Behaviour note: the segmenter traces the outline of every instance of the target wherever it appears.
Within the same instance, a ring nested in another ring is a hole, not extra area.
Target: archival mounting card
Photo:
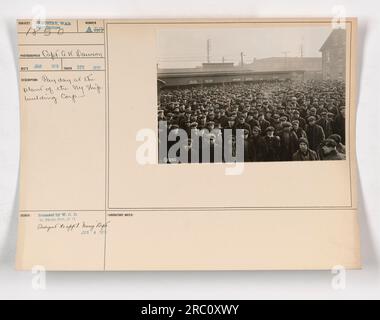
[[[340,22],[326,18],[291,19],[155,20],[63,19],[39,20],[18,20],[20,109],[21,121],[20,200],[17,269],[30,269],[37,265],[52,270],[253,270],[353,268],[360,268],[360,254],[356,186],[355,130],[356,102],[355,74],[357,21],[353,17]]]

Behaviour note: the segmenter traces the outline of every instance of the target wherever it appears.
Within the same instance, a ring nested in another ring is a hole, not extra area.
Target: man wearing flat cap
[[[265,135],[265,130],[271,125],[269,121],[265,119],[265,115],[263,111],[259,116],[259,126],[261,130],[262,135]]]
[[[308,124],[306,128],[307,140],[308,138],[310,150],[311,149],[315,151],[316,151],[321,143],[325,138],[325,135],[322,127],[317,124],[316,123],[316,117],[314,116],[309,116],[308,119]]]
[[[319,160],[318,154],[314,151],[310,149],[309,148],[307,139],[303,137],[299,139],[298,144],[299,142],[299,147],[298,151],[293,154],[292,159],[294,161],[312,161]]]
[[[210,133],[215,127],[215,122],[213,121],[208,121],[206,126]]]
[[[255,126],[252,128],[251,145],[251,155],[252,161],[261,161],[261,152],[262,148],[263,138],[260,133],[261,133],[260,127],[259,126]]]
[[[341,142],[342,139],[341,139],[340,135],[336,134],[333,134],[329,136],[328,139],[334,139],[337,144],[337,149],[338,153],[344,154],[345,156],[346,152],[346,147]]]
[[[346,145],[345,140],[345,106],[341,106],[339,109],[339,112],[335,119],[333,123],[333,133],[340,135],[342,144]]]
[[[344,160],[345,158],[345,156],[344,155],[339,153],[336,148],[337,147],[337,143],[332,139],[325,139],[322,144],[323,160]]]
[[[300,128],[299,124],[299,120],[294,120],[291,122],[293,130],[297,136],[298,139],[302,137],[305,138],[307,138],[306,132],[301,128]]]
[[[274,135],[275,129],[271,126],[266,129],[266,135],[263,139],[262,148],[262,161],[279,161],[280,159],[280,139],[279,137]]]
[[[333,133],[332,130],[332,122],[329,118],[328,120],[327,112],[326,110],[322,110],[320,114],[320,118],[321,117],[317,122],[317,124],[321,126],[323,128],[325,136],[327,137],[331,135]]]
[[[245,122],[245,118],[244,115],[239,115],[236,122],[235,123],[234,129],[237,129],[248,130],[249,134],[251,133],[251,128],[249,124]]]
[[[305,119],[300,116],[300,111],[296,110],[293,113],[292,121],[293,120],[298,120],[299,122],[299,127],[303,129],[304,130],[306,126],[306,122]]]
[[[280,135],[279,134],[280,140],[280,160],[283,161],[288,161],[292,160],[292,156],[296,151],[298,148],[298,138],[296,134],[292,129],[292,124],[288,122],[283,122],[282,125],[282,129]]]

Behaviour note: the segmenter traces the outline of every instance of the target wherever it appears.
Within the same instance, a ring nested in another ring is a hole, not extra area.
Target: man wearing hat
[[[325,135],[322,127],[316,124],[316,120],[315,116],[309,116],[308,119],[308,124],[306,128],[306,133],[309,144],[310,149],[316,151],[319,146],[324,139],[325,139]]]
[[[249,134],[251,133],[251,128],[249,124],[245,122],[245,118],[244,115],[239,115],[238,120],[235,124],[234,129],[239,129],[248,130]]]
[[[311,107],[309,110],[309,117],[312,116],[314,116],[317,120],[317,109],[315,107]]]
[[[298,120],[299,122],[299,127],[304,130],[306,126],[306,122],[305,119],[300,116],[300,111],[296,110],[294,110],[292,120]]]
[[[340,135],[342,141],[341,141],[345,146],[345,106],[341,106],[339,109],[339,113],[336,117],[333,123],[333,133]]]
[[[269,121],[265,119],[265,116],[263,112],[259,115],[259,126],[261,130],[261,132],[264,136],[265,134],[265,132],[268,127],[272,125],[270,123]]]
[[[306,132],[301,128],[300,128],[299,124],[299,120],[294,120],[291,122],[293,130],[297,136],[298,139],[302,137],[305,138],[307,138]]]
[[[310,149],[309,148],[307,139],[303,137],[299,139],[298,144],[299,142],[299,147],[298,151],[293,154],[292,159],[294,161],[312,161],[319,160],[318,154],[314,151]]]
[[[261,159],[262,140],[263,138],[260,133],[261,131],[259,126],[255,126],[252,128],[251,143],[251,155],[252,161],[260,161]]]
[[[206,116],[202,114],[203,115],[199,116],[198,121],[198,129],[201,130],[205,128],[206,128]]]
[[[280,136],[280,160],[283,161],[290,161],[292,160],[292,156],[296,151],[298,148],[298,138],[296,134],[292,129],[292,124],[288,122],[284,122],[283,124],[282,122],[282,128]]]
[[[244,162],[251,162],[253,161],[252,152],[252,141],[250,138],[250,134],[249,130],[245,129],[243,134],[244,138]]]
[[[180,117],[179,122],[179,126],[184,129],[188,128],[187,127],[187,124],[190,123],[191,123],[191,118],[192,114],[191,111],[186,111],[184,115]]]
[[[212,129],[213,131],[215,127],[215,122],[213,121],[208,121],[207,124],[207,126],[206,126],[210,133],[211,131],[212,133]]]
[[[272,118],[271,125],[271,126],[275,128],[275,131],[277,128],[277,130],[281,128],[280,117],[281,116],[277,113],[275,113]]]
[[[250,126],[251,129],[251,131],[254,126],[258,126],[260,125],[258,119],[258,112],[256,111],[250,111],[248,114],[246,123]]]
[[[345,154],[346,154],[346,149],[345,144],[344,146],[341,142],[341,137],[337,134],[333,134],[329,136],[328,139],[334,139],[337,144],[337,149],[338,153]]]
[[[198,136],[199,132],[198,128],[197,130],[198,123],[194,121],[195,122],[191,122],[187,131],[188,137],[191,137],[192,133],[194,136]]]
[[[166,116],[165,118],[164,110],[160,109],[158,111],[158,121],[166,121]]]
[[[337,146],[335,140],[331,139],[327,139],[323,141],[322,148],[323,156],[323,160],[344,160],[345,158],[345,156],[344,155],[339,153],[336,148]]]
[[[293,96],[292,98],[291,96],[290,103],[291,107],[294,108],[298,108],[299,106],[298,102],[297,101],[297,97]]]
[[[262,161],[278,161],[280,158],[279,154],[280,152],[280,139],[279,137],[274,135],[275,129],[271,126],[266,129],[266,135],[263,139],[262,148]]]
[[[317,124],[321,126],[323,129],[326,137],[330,136],[332,133],[332,123],[330,119],[328,119],[327,112],[326,110],[322,110],[320,114],[321,118],[317,121]]]

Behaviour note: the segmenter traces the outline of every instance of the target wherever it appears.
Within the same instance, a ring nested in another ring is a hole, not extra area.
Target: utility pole
[[[240,54],[241,64],[242,67],[244,64],[244,54],[242,51]]]
[[[303,53],[303,49],[304,43],[303,45],[304,39],[303,37],[302,37],[300,49],[300,55],[302,59],[304,55]]]
[[[211,44],[211,40],[209,39],[207,39],[207,63],[210,63],[210,54]]]

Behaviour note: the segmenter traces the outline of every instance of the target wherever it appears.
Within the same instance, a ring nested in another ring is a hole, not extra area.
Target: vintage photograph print
[[[286,24],[263,26],[254,23],[253,27],[221,27],[209,25],[202,27],[160,28],[158,32],[157,85],[159,163],[175,164],[182,163],[253,162],[286,161],[346,160],[345,140],[346,132],[346,29],[332,24]]]

